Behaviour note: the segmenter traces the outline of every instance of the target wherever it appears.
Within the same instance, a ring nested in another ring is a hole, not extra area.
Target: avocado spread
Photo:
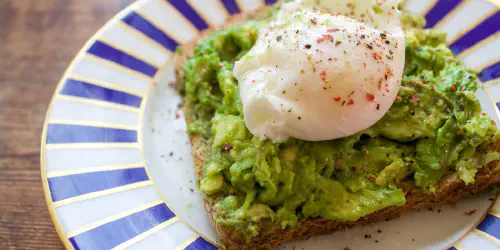
[[[473,183],[476,171],[491,161],[499,159],[499,153],[486,153],[485,146],[498,136],[498,130],[490,118],[483,113],[475,95],[478,85],[476,75],[457,61],[445,44],[446,34],[438,30],[424,29],[425,19],[405,13],[401,21],[405,30],[406,50],[405,71],[397,99],[385,116],[373,126],[352,136],[332,141],[312,142],[290,139],[282,144],[254,137],[245,126],[237,81],[232,75],[234,63],[252,48],[256,40],[260,23],[266,21],[253,21],[216,32],[198,43],[184,67],[184,100],[189,109],[187,117],[191,122],[188,128],[189,133],[202,136],[207,143],[211,153],[208,161],[204,163],[199,187],[214,202],[213,219],[218,223],[244,233],[249,240],[259,234],[263,220],[282,228],[293,227],[299,221],[309,217],[320,217],[331,220],[354,221],[365,215],[390,206],[403,206],[406,200],[400,185],[403,180],[409,181],[428,192],[435,192],[438,182],[446,176],[455,174],[466,183]]]

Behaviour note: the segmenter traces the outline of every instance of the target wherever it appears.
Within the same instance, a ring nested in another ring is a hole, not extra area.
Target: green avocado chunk
[[[201,135],[210,143],[210,159],[202,166],[203,178],[199,184],[201,190],[215,201],[214,219],[218,223],[242,232],[250,240],[263,230],[260,221],[269,221],[277,228],[292,227],[305,218],[316,217],[342,221],[354,221],[368,214],[390,206],[403,206],[406,201],[403,191],[399,188],[402,181],[412,181],[427,192],[435,192],[437,184],[444,176],[455,173],[466,183],[473,183],[476,172],[488,163],[499,158],[499,153],[486,153],[485,147],[500,134],[490,118],[483,114],[475,93],[478,88],[477,76],[456,60],[445,44],[446,34],[437,30],[424,30],[425,20],[405,13],[402,20],[406,35],[406,55],[404,76],[396,101],[383,118],[371,127],[352,136],[332,141],[312,142],[290,139],[282,144],[254,137],[245,126],[237,80],[232,76],[233,63],[251,49],[257,38],[259,22],[253,21],[216,32],[198,43],[193,55],[184,66],[185,86],[182,92],[186,103],[190,108],[188,119],[195,121],[188,126],[189,133]]]

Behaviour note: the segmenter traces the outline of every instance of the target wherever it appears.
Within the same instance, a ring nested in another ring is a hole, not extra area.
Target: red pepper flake
[[[334,101],[339,102],[341,99],[341,97],[334,97],[333,100],[336,100]]]
[[[326,70],[324,70],[319,74],[324,77],[326,76]]]
[[[180,116],[177,112],[175,115],[175,119],[179,119],[180,117]]]
[[[394,77],[394,76],[393,72],[389,66],[387,66],[386,69],[386,74],[390,77]]]
[[[454,92],[456,91],[456,86],[451,86],[450,89],[453,93]]]
[[[352,172],[356,172],[356,167],[354,166],[352,166],[351,169]]]
[[[442,158],[440,161],[440,165],[444,167],[444,160]]]
[[[475,209],[472,210],[468,212],[463,213],[468,216],[470,216],[477,212],[477,210]]]
[[[319,38],[315,41],[319,44],[323,42],[323,39],[321,38]]]
[[[365,63],[363,63],[364,68],[368,67],[367,66],[367,64]]]
[[[354,100],[352,99],[350,99],[347,103],[348,107],[349,105],[353,105],[354,104]]]
[[[224,151],[227,151],[232,149],[233,147],[233,145],[229,143],[225,143],[227,144],[224,144],[222,148],[223,148]]]
[[[373,59],[380,60],[382,59],[382,56],[378,53],[374,53],[371,55],[375,58]]]
[[[323,34],[322,39],[325,40],[329,40],[333,39],[333,36],[329,34]]]
[[[367,93],[366,96],[368,101],[373,102],[375,100],[375,96],[373,94]]]
[[[257,80],[252,80],[252,83],[255,83],[256,81]]]
[[[344,164],[340,162],[336,162],[335,165],[335,167],[339,168],[343,167]]]
[[[416,102],[420,101],[419,97],[415,95],[413,95],[412,94],[411,99]]]
[[[375,182],[376,178],[377,177],[373,175],[369,175],[368,174],[367,179],[373,182]]]

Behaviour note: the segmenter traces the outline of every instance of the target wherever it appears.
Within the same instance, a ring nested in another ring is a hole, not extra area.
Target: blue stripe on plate
[[[208,26],[206,22],[199,15],[186,1],[187,0],[166,0],[173,6],[188,20],[199,30],[204,30],[208,28]]]
[[[456,55],[471,47],[477,43],[490,36],[494,34],[500,30],[500,10],[493,15],[487,19],[470,31],[461,37],[452,44],[451,43],[450,48]]]
[[[69,239],[75,249],[80,250],[90,249],[95,250],[104,250],[111,249],[159,225],[160,224],[169,220],[176,215],[163,203],[147,209],[108,223],[83,233],[77,235]]]
[[[47,135],[47,144],[60,143],[129,143],[133,143],[137,142],[137,131],[133,130],[128,130],[108,128],[77,125],[57,124],[49,124]]]
[[[89,53],[101,58],[114,62],[130,69],[144,74],[148,76],[153,77],[156,73],[158,69],[153,66],[126,53],[116,49],[100,41],[96,41],[87,51]]]
[[[497,78],[500,77],[500,62],[498,62],[494,64],[489,66],[482,70],[479,76],[480,80],[484,82],[492,80]]]
[[[139,108],[142,102],[142,98],[137,96],[126,93],[119,91],[106,88],[98,86],[85,82],[68,78],[66,79],[62,89],[61,88],[60,94],[62,94],[74,96],[91,99],[110,102]]]
[[[217,250],[217,247],[207,241],[201,237],[199,237],[193,242],[184,249],[187,250]]]
[[[449,248],[447,249],[449,250],[458,250],[458,249],[452,246]]]
[[[49,178],[48,181],[52,197],[54,202],[82,195],[86,194],[118,187],[143,181],[147,181],[149,179],[144,168],[135,168],[131,169],[127,169],[96,172]]]
[[[171,51],[175,51],[175,50],[179,44],[174,40],[167,35],[161,30],[138,14],[133,11],[126,16],[121,20],[125,23],[134,28]]]
[[[232,15],[236,14],[241,12],[241,11],[238,6],[236,2],[236,0],[221,0],[221,1],[228,12],[229,13]]]
[[[277,2],[277,0],[265,0],[265,4],[267,5],[271,5]]]
[[[500,240],[500,218],[490,214],[487,214],[485,218],[483,220],[476,228]]]
[[[434,26],[450,12],[463,1],[461,0],[439,0],[433,7],[426,15],[425,17],[427,21],[425,28],[430,28]]]

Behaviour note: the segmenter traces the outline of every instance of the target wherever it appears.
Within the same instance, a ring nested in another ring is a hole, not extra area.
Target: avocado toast
[[[243,56],[255,43],[261,21],[241,22],[249,18],[245,16],[234,17],[225,30],[215,32],[191,46],[184,46],[178,58],[176,71],[185,103],[185,111],[201,190],[206,193],[206,207],[215,223],[222,245],[229,249],[269,249],[286,240],[305,238],[357,225],[395,218],[406,211],[438,203],[455,201],[463,197],[487,191],[491,185],[500,182],[499,152],[500,148],[499,133],[491,119],[483,114],[474,94],[478,87],[476,76],[460,64],[445,45],[445,33],[433,30],[423,30],[424,20],[405,13],[403,20],[406,33],[406,63],[402,85],[396,101],[382,120],[366,130],[352,136],[332,141],[310,142],[291,139],[283,143],[274,143],[253,137],[245,127],[238,92],[238,84],[232,75],[233,63]]]

